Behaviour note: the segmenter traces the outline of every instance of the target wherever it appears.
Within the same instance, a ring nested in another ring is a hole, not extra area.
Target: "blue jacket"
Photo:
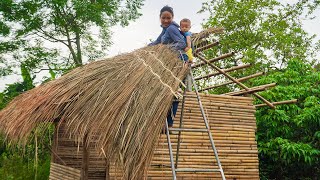
[[[168,44],[171,48],[175,50],[179,50],[184,51],[187,45],[185,39],[185,37],[181,34],[179,29],[179,25],[173,21],[169,26],[164,28],[159,36],[155,41],[149,44],[150,45],[156,45],[161,43],[164,44]]]

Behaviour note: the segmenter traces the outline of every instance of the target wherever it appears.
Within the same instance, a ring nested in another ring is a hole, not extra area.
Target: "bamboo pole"
[[[200,92],[211,89],[219,87],[230,84],[234,83],[233,81],[230,81],[220,84],[204,88],[204,89],[199,90]],[[240,82],[253,78],[260,76],[264,74],[263,72],[261,72],[248,76],[237,79],[239,82]]]
[[[202,48],[197,48],[195,51],[195,53],[197,53],[208,49],[219,44],[219,42],[217,41],[215,42],[214,42],[205,46],[201,47]]]
[[[231,53],[227,53],[222,55],[209,60],[210,63],[215,62],[219,60],[227,58],[232,56],[236,53],[233,52],[229,52]],[[202,62],[198,64],[197,64],[191,67],[194,68],[196,68],[204,65],[207,63]]]
[[[233,92],[231,92],[223,94],[221,95],[225,95],[234,96],[239,95],[250,94],[255,92],[262,91],[266,90],[267,88],[276,86],[276,83],[272,83],[264,85],[263,85],[250,88],[248,90],[244,89],[239,91]]]
[[[251,66],[251,64],[243,64],[245,65],[236,66],[226,69],[221,69],[225,72],[229,72],[232,71],[246,68]],[[196,79],[194,80],[198,80],[211,77],[217,75],[221,74],[220,72],[216,72],[214,73],[213,73],[206,75],[194,78]]]
[[[204,46],[210,43],[208,40],[200,40],[202,41],[194,42],[194,46],[196,49]]]
[[[86,134],[83,139],[83,145],[82,149],[83,147],[82,161],[81,176],[81,180],[86,180],[88,179],[89,159],[89,148],[87,138],[87,134]]]
[[[293,103],[297,103],[297,99],[292,99],[294,100],[289,100],[277,102],[274,102],[271,104],[276,105],[289,104]],[[266,104],[259,104],[255,105],[255,107],[262,107],[268,105]]]
[[[219,68],[211,63],[203,57],[201,55],[197,54],[194,55],[199,58],[204,62],[206,63],[214,69],[218,71],[222,74],[223,74],[228,78],[234,82],[236,83],[243,88],[247,90],[249,90],[249,88],[228,74],[223,71]],[[261,100],[266,103],[269,107],[274,108],[275,108],[274,105],[273,105],[268,101],[258,94],[257,93],[253,93],[253,95],[254,95]]]

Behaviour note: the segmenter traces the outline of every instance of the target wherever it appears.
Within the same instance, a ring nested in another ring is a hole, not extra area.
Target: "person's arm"
[[[163,29],[160,35],[159,35],[157,39],[149,44],[147,45],[150,46],[156,45],[161,43],[161,37],[163,36],[164,32],[164,31]]]
[[[174,26],[170,26],[167,28],[167,32],[172,40],[173,40],[174,43],[170,45],[173,49],[178,50],[184,50],[186,47],[186,43],[184,39],[184,37],[180,32],[178,28]]]
[[[191,36],[186,36],[187,46],[185,49],[185,53],[186,52],[191,48]]]

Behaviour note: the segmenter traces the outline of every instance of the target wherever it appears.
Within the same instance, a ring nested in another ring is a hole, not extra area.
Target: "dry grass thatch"
[[[143,171],[150,161],[155,143],[163,126],[175,92],[187,72],[187,68],[183,65],[182,61],[177,58],[177,54],[166,47],[161,46],[146,47],[127,54],[120,55],[106,60],[94,62],[84,66],[77,68],[56,80],[47,83],[22,94],[14,99],[7,107],[0,112],[0,125],[8,138],[16,142],[26,142],[33,129],[41,125],[40,129],[45,129],[47,124],[56,120],[60,122],[66,122],[68,133],[77,139],[82,139],[86,136],[88,142],[95,143],[95,148],[103,149],[108,159],[115,158],[122,166],[124,179],[141,179]]]
[[[196,43],[197,41],[202,40],[205,38],[206,38],[213,34],[220,34],[224,33],[224,28],[220,27],[211,27],[213,28],[209,28],[204,30],[199,33],[193,33],[192,36],[192,41]]]
[[[220,34],[224,33],[224,28],[220,27],[214,28],[216,27],[211,27],[213,28],[209,28],[204,30],[199,33],[193,33],[192,36],[192,42],[196,49],[199,47],[206,45],[209,43],[206,39],[207,38],[211,35],[214,34]]]

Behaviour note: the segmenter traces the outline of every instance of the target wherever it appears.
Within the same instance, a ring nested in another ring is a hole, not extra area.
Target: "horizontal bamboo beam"
[[[222,74],[223,74],[228,78],[239,85],[241,87],[247,90],[249,90],[249,88],[228,74],[223,71],[219,68],[211,63],[203,57],[201,55],[197,54],[194,55],[210,66],[214,69],[218,71]],[[254,95],[261,100],[266,103],[269,107],[274,108],[275,108],[274,105],[273,105],[268,101],[264,98],[258,94],[257,93],[253,93],[253,95]]]
[[[293,103],[297,103],[297,99],[292,99],[294,100],[289,100],[277,102],[274,102],[271,104],[276,105],[289,104]],[[267,105],[265,104],[259,104],[255,105],[255,107],[262,107]]]
[[[221,69],[225,72],[228,72],[237,70],[246,68],[251,66],[251,64],[246,64],[242,65],[236,66],[226,69]],[[214,72],[216,73],[212,73],[207,75],[196,77],[195,80],[199,80],[202,79],[207,78],[221,74],[220,72]]]
[[[200,89],[199,92],[200,92],[211,89],[219,87],[230,84],[234,83],[233,81],[230,81],[220,84],[204,88],[205,89]],[[253,78],[260,76],[264,74],[263,72],[261,72],[248,76],[237,79],[239,82],[240,82]]]
[[[270,83],[272,84],[268,84],[260,86],[253,87],[248,89],[249,90],[245,89],[239,91],[233,92],[231,92],[223,94],[221,95],[226,95],[233,96],[240,95],[249,94],[260,91],[264,91],[266,89],[270,87],[272,87],[276,86],[276,83]]]
[[[200,48],[209,44],[210,42],[209,41],[205,39],[206,40],[202,40],[195,42],[193,42],[193,44],[195,48],[195,49]]]
[[[205,46],[201,47],[196,49],[195,52],[196,53],[209,49],[219,44],[219,42],[217,41],[215,42],[214,42]]]
[[[232,52],[229,52],[231,53],[227,53],[217,57],[210,59],[209,62],[212,63],[222,59],[224,59],[232,56],[236,53]],[[192,66],[192,68],[196,68],[204,65],[207,63],[202,62],[198,64]]]

